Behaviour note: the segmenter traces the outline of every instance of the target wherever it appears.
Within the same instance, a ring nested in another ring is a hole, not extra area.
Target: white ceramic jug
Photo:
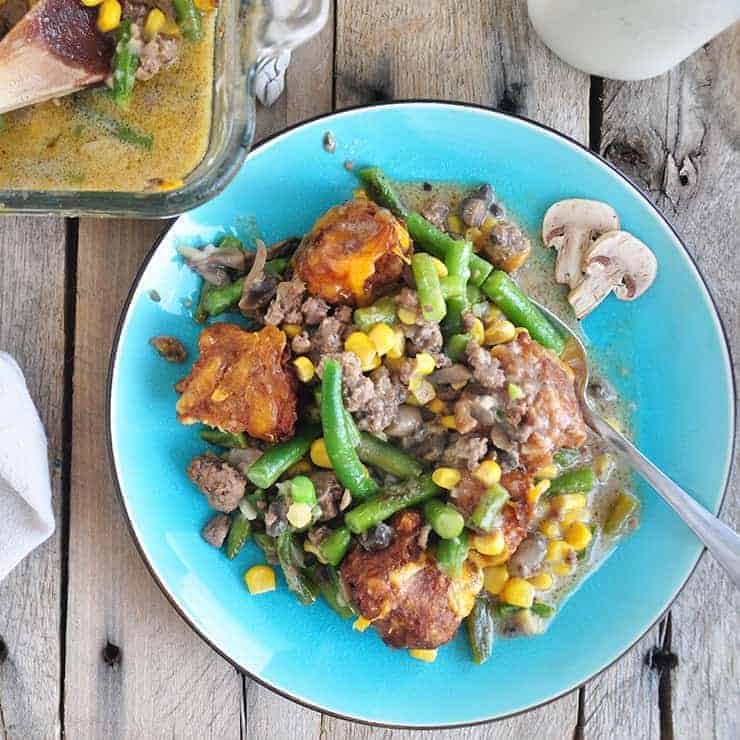
[[[542,39],[558,56],[571,65],[591,74],[614,79],[633,80],[649,78],[663,73],[684,59],[740,17],[740,0],[528,0],[528,9],[531,22]]]

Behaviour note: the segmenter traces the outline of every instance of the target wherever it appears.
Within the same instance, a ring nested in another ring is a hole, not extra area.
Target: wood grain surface
[[[5,217],[0,223],[0,351],[8,352],[15,357],[25,374],[29,390],[37,405],[48,435],[54,510],[58,525],[52,538],[23,561],[0,585],[0,738],[44,738],[57,736],[62,672],[60,629],[64,599],[61,583],[61,564],[63,559],[62,502],[64,445],[65,283],[65,224],[61,218],[27,219]]]
[[[60,219],[0,219],[0,350],[11,350],[21,362],[49,432],[58,533],[0,585],[0,738],[247,738],[255,740],[419,740],[430,737],[453,740],[520,738],[689,739],[738,737],[738,597],[721,571],[706,556],[670,613],[623,658],[583,688],[530,713],[485,726],[431,733],[367,727],[322,715],[284,699],[239,674],[191,632],[159,591],[134,548],[113,490],[105,442],[104,391],[112,338],[123,301],[140,262],[164,223],[84,220],[64,224]],[[319,37],[294,55],[284,96],[269,110],[258,110],[258,139],[319,113],[362,103],[420,97],[469,101],[528,116],[592,145],[638,182],[683,233],[719,304],[737,363],[740,344],[739,268],[740,30],[736,27],[704,47],[679,68],[655,80],[637,83],[602,82],[566,66],[542,45],[527,22],[525,3],[517,0],[385,0],[336,0],[331,22]],[[725,517],[738,527],[738,483],[736,478],[724,506]]]

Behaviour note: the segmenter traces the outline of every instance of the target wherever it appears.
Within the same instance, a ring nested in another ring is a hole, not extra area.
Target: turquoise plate
[[[476,723],[523,711],[570,691],[616,660],[645,633],[675,598],[702,553],[700,543],[647,485],[638,487],[643,504],[641,525],[568,601],[543,637],[498,641],[492,659],[480,668],[471,662],[464,634],[440,651],[435,664],[423,664],[384,646],[374,632],[358,633],[321,603],[305,609],[282,585],[273,593],[250,598],[241,580],[245,569],[263,559],[252,544],[233,563],[201,540],[200,531],[210,512],[184,473],[190,458],[204,448],[195,430],[176,423],[174,385],[184,368],[162,361],[147,342],[154,334],[176,334],[195,357],[198,331],[185,300],[196,298],[198,281],[175,254],[176,243],[204,243],[228,232],[250,238],[257,228],[267,243],[308,230],[319,213],[349,197],[357,181],[342,163],[377,164],[398,179],[493,183],[500,198],[526,226],[537,232],[544,211],[552,202],[569,197],[599,198],[615,206],[624,227],[652,247],[659,261],[658,279],[646,295],[631,304],[610,298],[584,322],[590,344],[600,352],[621,395],[636,402],[636,437],[644,452],[713,511],[718,511],[728,478],[733,437],[734,395],[729,356],[721,324],[703,280],[675,232],[646,198],[614,168],[571,140],[534,123],[492,111],[453,104],[410,102],[347,111],[302,124],[256,147],[233,182],[211,202],[181,217],[153,250],[137,278],[122,317],[110,372],[109,411],[111,455],[124,508],[142,555],[166,595],[192,627],[219,652],[251,676],[284,695],[316,709],[352,719],[398,726],[445,726]],[[321,138],[331,129],[338,145],[333,156],[324,151]],[[156,302],[149,295],[154,289],[162,299]]]

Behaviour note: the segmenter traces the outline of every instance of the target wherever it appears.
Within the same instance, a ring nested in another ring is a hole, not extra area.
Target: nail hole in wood
[[[687,186],[689,183],[689,178],[687,174],[683,173],[682,172],[679,176],[679,181],[682,186]]]
[[[108,665],[112,667],[121,663],[121,651],[119,647],[109,642],[108,641],[102,652],[103,661]]]
[[[0,663],[3,663],[7,659],[8,655],[8,649],[6,644],[0,636]]]
[[[678,665],[679,661],[678,656],[669,650],[656,647],[647,654],[646,658],[646,662],[649,667],[661,673],[666,670],[674,670]]]

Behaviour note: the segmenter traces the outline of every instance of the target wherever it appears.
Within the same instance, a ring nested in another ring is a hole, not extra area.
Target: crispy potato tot
[[[310,293],[334,304],[340,303],[362,305],[372,302],[386,286],[398,280],[411,252],[411,243],[406,227],[388,211],[365,198],[359,198],[332,208],[317,220],[310,232],[305,236],[299,249],[293,259],[294,272],[304,281]]]
[[[204,330],[199,337],[200,355],[189,375],[181,384],[183,393],[177,404],[178,420],[186,425],[201,422],[231,433],[245,432],[252,437],[274,443],[293,435],[296,419],[296,396],[293,377],[287,369],[286,335],[275,327],[267,326],[258,332],[249,332],[233,324],[217,323]]]

